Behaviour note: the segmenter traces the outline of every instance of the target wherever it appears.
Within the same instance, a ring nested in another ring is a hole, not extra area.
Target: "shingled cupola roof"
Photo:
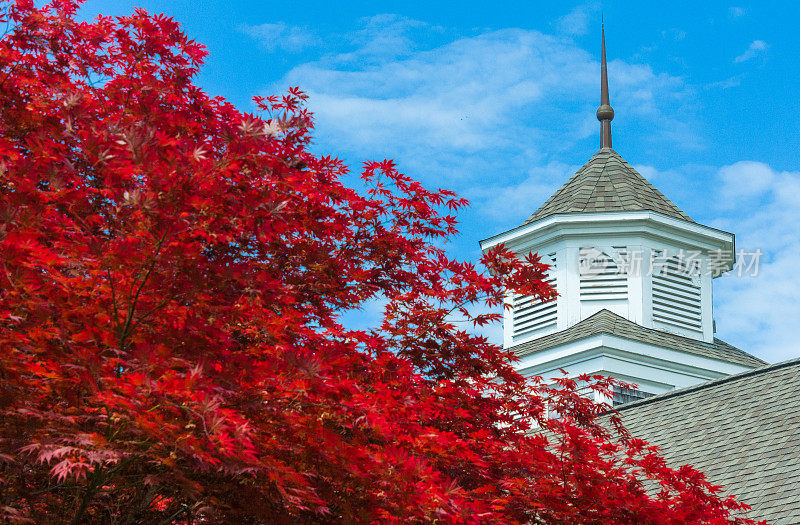
[[[521,357],[550,348],[581,340],[601,334],[607,334],[682,352],[754,368],[766,365],[764,361],[715,337],[712,342],[704,342],[663,331],[644,327],[606,309],[604,309],[564,330],[512,347],[511,350]]]
[[[532,215],[526,220],[525,225],[555,214],[636,211],[651,211],[691,222],[695,222],[674,204],[624,160],[617,152],[610,148],[602,148],[571,178]]]
[[[672,217],[692,222],[690,218],[638,173],[616,152],[612,149],[611,122],[614,117],[614,111],[610,104],[608,82],[604,26],[602,32],[601,73],[601,104],[597,111],[597,117],[601,125],[601,149],[565,184],[540,207],[524,224],[528,224],[555,214],[636,211],[653,211]]]

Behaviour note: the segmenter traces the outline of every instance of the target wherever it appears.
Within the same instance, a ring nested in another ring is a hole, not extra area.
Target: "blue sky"
[[[296,84],[311,94],[310,106],[316,115],[315,151],[340,156],[355,168],[365,159],[395,158],[403,171],[431,186],[448,187],[469,198],[474,204],[460,215],[462,232],[449,248],[455,257],[478,259],[478,240],[518,225],[598,149],[600,127],[594,115],[599,101],[599,29],[601,9],[605,17],[615,149],[696,221],[736,233],[738,248],[763,251],[758,278],[723,277],[715,281],[715,314],[719,337],[772,362],[800,356],[800,340],[793,329],[800,321],[800,282],[797,263],[800,245],[800,92],[800,34],[796,29],[800,4],[793,2],[670,2],[526,2],[389,2],[272,1],[252,2],[87,0],[82,16],[129,13],[136,5],[175,17],[191,37],[207,45],[211,54],[197,82],[211,94],[225,96],[244,110],[252,110],[252,95],[279,93]]]

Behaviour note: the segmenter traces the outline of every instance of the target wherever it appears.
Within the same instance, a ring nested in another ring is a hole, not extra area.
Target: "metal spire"
[[[601,104],[597,111],[597,117],[601,124],[601,148],[612,148],[611,129],[611,122],[614,117],[614,111],[609,102],[609,97],[607,71],[606,54],[604,31],[604,24],[601,23],[602,44],[601,57]]]

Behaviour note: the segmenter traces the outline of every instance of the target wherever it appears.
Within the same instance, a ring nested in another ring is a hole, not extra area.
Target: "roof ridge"
[[[542,210],[548,207],[561,193],[564,190],[569,186],[571,182],[579,176],[583,172],[591,167],[592,161],[603,151],[600,149],[571,176],[552,194],[545,201],[534,213],[532,216],[527,219],[523,224],[526,224],[531,221],[532,217],[534,216]]]
[[[655,189],[650,182],[626,161],[618,152],[614,151],[615,155],[614,160],[618,165],[620,170],[624,172],[627,176],[632,177],[642,186],[641,193],[635,188],[622,184],[616,184],[613,176],[608,177],[612,180],[612,184],[616,191],[620,202],[635,201],[641,198],[645,194],[652,194],[657,197],[661,194],[657,191],[650,191]],[[623,193],[619,190],[625,190],[624,194],[628,199],[623,198]],[[678,210],[680,214],[684,215]]]
[[[619,411],[678,396],[693,392],[728,382],[734,381],[763,373],[796,365],[800,365],[800,357],[774,364],[769,364],[750,370],[697,384],[692,386],[679,389],[636,401],[624,404],[607,412]]]
[[[546,200],[534,213],[533,215],[546,208],[551,202],[555,200],[562,191],[575,179],[583,172],[589,169],[593,161],[603,149],[599,150],[587,161],[571,176],[551,195]],[[528,218],[524,223],[530,222],[530,218]]]
[[[591,192],[589,192],[589,196],[591,196],[597,188],[600,181],[600,177],[608,164],[608,163],[611,158],[610,154],[605,157],[605,158],[602,164],[602,167],[597,174],[597,178],[595,182]],[[586,203],[584,203],[583,207],[579,212],[584,212],[590,201],[587,199]],[[593,158],[603,152],[605,148],[601,148],[593,157]],[[608,151],[613,151],[610,147]],[[591,158],[589,162],[591,162]]]
[[[616,153],[620,161],[642,179],[648,183],[650,187],[658,196],[662,198],[671,205],[682,214],[688,218],[688,215],[684,212],[670,199],[654,185],[645,177],[640,173],[629,163],[620,155],[621,154]]]

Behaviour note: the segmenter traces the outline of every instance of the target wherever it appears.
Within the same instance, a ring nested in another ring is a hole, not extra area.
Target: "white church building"
[[[601,149],[519,227],[481,241],[483,251],[501,243],[521,256],[536,252],[550,267],[548,279],[559,295],[549,302],[509,293],[504,320],[504,347],[519,355],[518,369],[522,374],[556,378],[562,374],[604,374],[639,386],[634,389],[617,389],[612,400],[631,433],[661,447],[669,462],[695,465],[717,483],[753,507],[752,517],[782,524],[800,524],[800,360],[772,365],[716,338],[712,296],[714,278],[734,268],[736,250],[734,234],[696,223],[628,164],[611,146],[611,124],[614,114],[609,102],[604,35],[601,59],[601,105],[596,114],[601,125]]]

